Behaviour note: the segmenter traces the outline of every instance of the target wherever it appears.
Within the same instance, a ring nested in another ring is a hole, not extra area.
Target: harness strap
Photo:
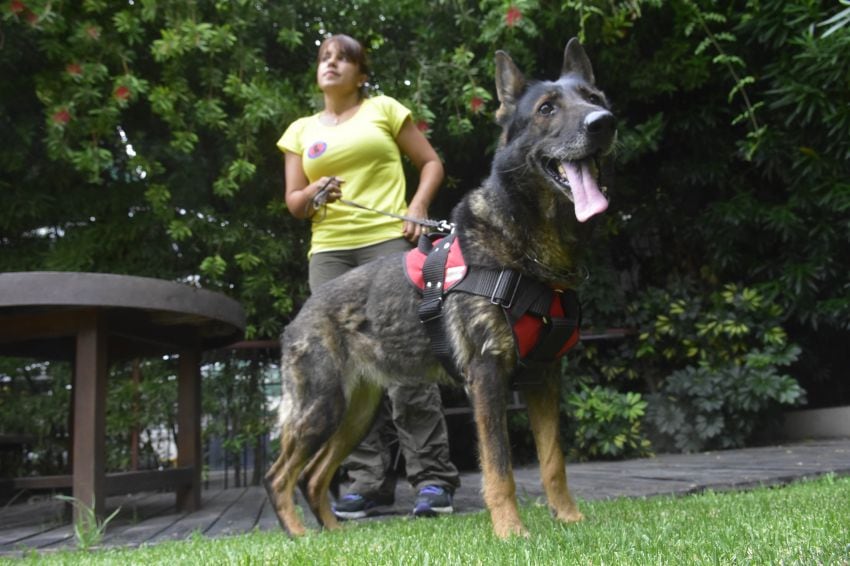
[[[515,325],[525,314],[541,319],[542,324],[536,343],[523,357],[517,348],[518,364],[510,381],[514,389],[540,384],[540,370],[558,358],[578,340],[578,329],[580,325],[580,307],[574,290],[556,291],[541,282],[522,277],[521,273],[510,269],[481,269],[468,270],[466,277],[451,287],[450,291],[456,290],[489,298],[491,303],[501,306],[517,340]],[[432,351],[450,375],[460,382],[464,377],[456,365],[452,346],[443,325],[442,316],[443,297],[448,292],[443,285],[445,270],[452,244],[457,234],[451,233],[435,244],[434,240],[443,235],[427,235],[420,238],[419,248],[426,256],[422,269],[424,283],[423,294],[418,313],[431,342]],[[551,316],[550,311],[554,300],[558,300],[565,316]]]
[[[452,347],[442,323],[443,284],[445,269],[451,245],[457,235],[451,233],[439,241],[438,245],[434,246],[433,238],[423,234],[419,242],[419,249],[427,254],[422,270],[424,282],[423,296],[418,309],[418,315],[425,328],[430,340],[433,353],[451,376],[459,382],[463,382],[463,377],[455,363]]]
[[[581,319],[581,310],[577,295],[573,290],[567,290],[560,294],[560,298],[565,314],[572,313],[576,314],[575,318],[561,317],[552,317],[544,314],[542,318],[544,325],[539,338],[534,347],[520,362],[518,370],[515,375],[522,375],[522,385],[529,385],[539,382],[539,371],[563,354],[565,350],[573,346],[567,342],[580,327]]]
[[[470,293],[489,297],[492,304],[497,304],[509,309],[514,304],[522,279],[522,275],[516,271],[505,269],[481,269],[477,268],[468,272],[466,277],[454,286],[453,290],[460,290]]]

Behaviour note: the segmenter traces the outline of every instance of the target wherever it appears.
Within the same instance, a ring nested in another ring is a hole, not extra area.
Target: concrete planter
[[[786,413],[783,431],[785,438],[795,440],[818,438],[827,438],[850,437],[850,406],[837,407],[794,411]]]

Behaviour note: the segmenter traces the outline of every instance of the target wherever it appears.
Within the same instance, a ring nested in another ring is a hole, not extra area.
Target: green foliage
[[[97,546],[103,539],[108,524],[117,516],[121,509],[117,508],[114,512],[104,519],[99,519],[94,511],[95,503],[93,499],[90,507],[78,499],[64,495],[57,495],[56,498],[71,504],[77,509],[78,518],[74,523],[73,528],[78,548],[85,551]]]
[[[819,23],[819,26],[830,26],[827,30],[823,32],[823,37],[826,37],[847,26],[850,25],[850,2],[847,0],[839,0],[840,3],[848,7],[824,21]]]
[[[111,471],[131,470],[131,457],[132,435],[134,431],[138,436],[138,466],[143,469],[172,466],[173,462],[161,455],[167,453],[167,444],[175,438],[177,407],[176,361],[172,358],[165,360],[152,360],[138,361],[113,367],[108,380],[108,397],[106,411],[107,455],[107,469]]]
[[[850,550],[847,546],[847,501],[850,496],[850,478],[829,475],[779,488],[765,487],[743,492],[709,492],[691,495],[578,502],[587,519],[572,525],[557,526],[547,505],[536,502],[522,502],[519,512],[531,535],[502,541],[492,536],[489,516],[486,512],[457,514],[426,521],[412,521],[405,517],[363,522],[335,531],[325,531],[314,536],[288,537],[276,530],[210,539],[203,536],[135,548],[104,549],[81,557],[75,552],[42,552],[24,556],[20,564],[44,566],[72,564],[233,564],[363,564],[378,565],[419,564],[678,564],[684,560],[695,566],[744,563],[767,564],[843,564],[850,560]]]
[[[226,3],[87,3],[85,9],[34,0],[4,10],[4,39],[0,59],[3,76],[16,77],[0,89],[0,103],[11,133],[1,138],[0,189],[13,207],[23,212],[1,222],[4,252],[0,270],[47,269],[105,271],[192,281],[227,292],[249,304],[249,335],[275,336],[304,295],[304,226],[288,216],[281,204],[282,162],[273,144],[285,124],[302,111],[288,75],[304,76],[308,65],[294,59],[292,68],[268,65],[277,49],[276,35],[293,22],[292,7],[261,4],[240,7]],[[274,300],[275,291],[283,286],[292,298],[289,302]],[[255,259],[247,265],[232,258],[246,252]]]
[[[132,434],[138,434],[138,468],[149,469],[172,466],[174,454],[169,445],[176,441],[177,389],[176,358],[169,358],[113,365],[107,382],[106,429],[106,467],[109,472],[131,469]],[[8,359],[0,367],[0,433],[30,436],[27,459],[3,459],[0,468],[3,477],[68,474],[70,386],[70,371],[67,363],[27,363],[23,360]],[[203,365],[202,410],[204,442],[216,436],[224,440],[230,457],[235,458],[247,447],[254,447],[260,438],[268,434],[276,420],[268,405],[278,390],[269,383],[277,383],[273,364],[261,363],[260,358],[241,359],[235,354],[221,354]]]
[[[208,441],[214,437],[221,439],[228,458],[239,468],[243,451],[248,448],[258,449],[259,439],[268,437],[276,420],[274,412],[270,410],[270,399],[278,395],[279,388],[271,385],[279,383],[276,373],[277,365],[257,356],[259,352],[252,352],[243,358],[233,355],[221,356],[204,368],[203,413],[211,416],[203,430],[204,440]],[[259,479],[260,470],[255,470],[255,479]]]
[[[27,447],[27,458],[19,460],[3,460],[0,475],[7,477],[34,475],[47,475],[63,473],[67,462],[66,454],[69,437],[68,409],[70,402],[70,370],[65,364],[34,363],[26,360],[10,358],[0,360],[0,434],[25,435],[33,438]]]
[[[647,404],[640,394],[632,392],[620,393],[611,388],[598,386],[591,387],[585,386],[569,396],[567,412],[571,418],[571,426],[574,430],[569,445],[571,457],[578,460],[594,459],[595,460],[645,456],[650,453],[650,444],[642,432],[641,427]]]
[[[586,323],[595,328],[626,326],[626,305],[653,301],[653,289],[669,289],[678,278],[700,282],[679,299],[690,305],[705,302],[703,294],[732,281],[780,305],[782,316],[750,321],[747,337],[781,325],[801,347],[799,378],[842,379],[843,359],[821,339],[824,331],[845,341],[850,329],[850,288],[844,267],[850,263],[850,87],[850,34],[845,3],[807,1],[718,2],[489,0],[471,3],[386,0],[259,2],[156,1],[59,3],[46,0],[4,2],[0,53],[0,270],[84,270],[162,277],[220,290],[240,299],[248,314],[247,337],[275,338],[305,298],[308,225],[289,216],[282,201],[283,167],[275,142],[290,121],[319,107],[314,72],[316,42],[330,33],[347,32],[369,45],[374,71],[368,88],[402,99],[444,159],[449,179],[430,213],[445,218],[456,201],[486,175],[498,134],[494,124],[493,51],[506,49],[529,77],[553,77],[560,69],[563,45],[574,34],[586,44],[600,86],[608,93],[620,122],[611,209],[597,224],[596,239],[587,246],[591,279],[581,288]],[[660,334],[635,364],[628,340],[615,351],[588,346],[577,355],[571,393],[600,385],[599,396],[655,391],[634,376],[652,375],[656,387],[675,372],[694,367],[681,381],[711,379],[687,353],[700,344],[685,333],[678,342]],[[742,355],[765,348],[748,343],[744,351],[722,354],[744,367]],[[741,344],[742,336],[714,336],[718,348]],[[785,367],[781,353],[764,350],[777,367]],[[716,360],[711,371],[729,370]]]
[[[795,379],[779,371],[796,360],[800,352],[799,347],[788,343],[787,335],[780,325],[781,307],[754,289],[727,284],[722,291],[699,293],[685,284],[671,289],[651,291],[644,302],[633,305],[634,323],[643,330],[638,339],[635,354],[637,360],[649,360],[642,368],[643,378],[651,393],[648,397],[647,421],[656,432],[655,446],[686,451],[743,446],[783,406],[793,406],[804,400],[804,393]]]

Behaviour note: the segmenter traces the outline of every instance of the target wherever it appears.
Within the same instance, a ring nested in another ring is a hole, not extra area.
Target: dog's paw
[[[584,519],[584,515],[577,509],[574,508],[563,511],[559,511],[553,510],[553,515],[556,519],[565,523],[573,523],[581,521]]]
[[[522,523],[512,523],[514,522],[500,525],[494,525],[494,534],[499,538],[503,540],[516,537],[528,538],[530,535],[527,529],[523,525]]]

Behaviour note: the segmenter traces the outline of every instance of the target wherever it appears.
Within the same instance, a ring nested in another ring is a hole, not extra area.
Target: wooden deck
[[[668,494],[682,495],[707,490],[742,489],[760,485],[784,484],[798,479],[830,473],[850,476],[850,439],[835,439],[776,446],[686,455],[664,455],[654,458],[614,462],[596,462],[567,465],[571,488],[579,501],[620,497],[638,497]],[[120,507],[120,513],[108,526],[102,546],[134,546],[184,539],[196,533],[209,537],[219,537],[259,530],[280,530],[278,523],[269,506],[264,490],[260,487],[224,489],[219,480],[202,492],[202,509],[192,512],[177,512],[174,493],[143,493],[110,497],[105,504],[108,514]],[[65,504],[47,496],[22,498],[0,509],[0,556],[19,556],[26,551],[46,552],[76,546]],[[462,474],[462,486],[455,496],[454,508],[459,514],[483,510],[480,494],[480,476],[476,473]],[[542,496],[536,467],[523,467],[515,470],[518,495],[524,501]],[[405,515],[412,508],[413,492],[405,482],[399,481],[394,509],[382,518]]]
[[[216,537],[247,532],[256,528],[265,529],[279,528],[276,517],[272,513],[263,490],[255,487],[224,489],[220,486],[203,490],[201,509],[193,512],[177,512],[174,492],[151,492],[109,497],[106,506],[108,514],[120,508],[118,515],[109,523],[103,542],[103,546],[135,546],[185,538],[196,532],[211,537]],[[15,503],[0,511],[0,555],[28,550],[50,550],[73,547],[75,543],[73,531],[65,504],[49,496],[39,496],[25,502]]]

